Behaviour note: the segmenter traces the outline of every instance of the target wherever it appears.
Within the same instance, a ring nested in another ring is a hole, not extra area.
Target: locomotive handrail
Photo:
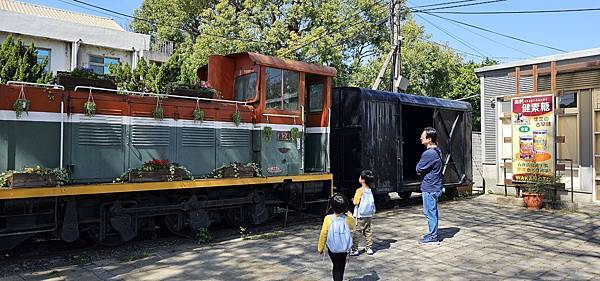
[[[262,115],[266,116],[277,117],[296,118],[300,118],[298,116],[294,115],[278,114],[272,114],[266,113]]]
[[[34,83],[30,82],[14,81],[9,81],[5,84],[10,85],[25,85],[34,86],[49,87],[51,88],[64,90],[64,86],[56,84],[50,84]]]
[[[267,117],[267,122],[269,122],[269,117],[276,117],[293,118],[294,120],[294,124],[296,124],[296,118],[300,118],[299,117],[295,115],[279,114],[273,114],[265,113],[262,115]]]
[[[151,96],[159,97],[174,98],[186,99],[198,101],[200,100],[205,101],[213,101],[218,102],[238,104],[247,105],[248,102],[237,101],[218,99],[207,98],[195,97],[184,96],[164,94],[160,94],[148,92],[141,92],[124,90],[112,89],[103,88],[87,86],[76,86],[74,91],[78,91],[80,89],[96,90],[120,93],[124,93],[128,95]]]

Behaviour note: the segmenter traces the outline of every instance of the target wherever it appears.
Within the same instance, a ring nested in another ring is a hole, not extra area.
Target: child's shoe
[[[372,249],[370,248],[366,248],[366,254],[371,255],[375,254],[374,253]]]
[[[350,254],[350,256],[359,256],[360,254],[361,253],[357,250],[352,250]]]

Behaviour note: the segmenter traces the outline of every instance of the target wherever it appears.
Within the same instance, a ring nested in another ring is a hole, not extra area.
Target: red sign
[[[552,112],[553,106],[553,100],[552,96],[537,96],[539,97],[521,98],[512,100],[512,112],[516,114],[520,114],[522,116],[535,116],[544,115],[548,113]]]

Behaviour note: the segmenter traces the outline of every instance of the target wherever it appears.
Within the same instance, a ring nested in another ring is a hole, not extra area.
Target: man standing
[[[424,235],[422,239],[419,240],[419,244],[429,244],[436,245],[440,243],[437,236],[438,226],[438,215],[437,202],[442,193],[443,183],[441,150],[437,147],[437,133],[435,129],[431,127],[426,127],[422,133],[420,139],[421,143],[427,147],[426,151],[422,155],[416,169],[417,174],[421,176],[421,186],[423,205],[423,211],[427,219],[428,227],[428,233]]]

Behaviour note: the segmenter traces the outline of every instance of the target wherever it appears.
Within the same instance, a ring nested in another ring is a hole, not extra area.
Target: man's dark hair
[[[369,187],[371,185],[374,179],[374,176],[372,171],[370,170],[363,170],[362,172],[361,170],[360,176],[366,183]]]
[[[330,202],[331,206],[333,210],[336,214],[342,214],[347,212],[348,210],[349,203],[347,198],[342,194],[338,193],[336,193],[331,197]]]
[[[430,138],[433,143],[437,143],[437,133],[436,129],[435,129],[431,127],[427,127],[423,129],[426,135],[426,138]]]

